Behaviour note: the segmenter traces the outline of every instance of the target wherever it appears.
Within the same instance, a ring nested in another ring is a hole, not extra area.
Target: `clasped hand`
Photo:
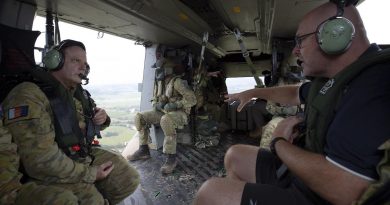
[[[178,107],[177,103],[170,103],[172,102],[168,103],[164,106],[164,110],[167,112],[175,111],[179,108]]]
[[[107,118],[107,114],[105,110],[101,108],[97,107],[94,109],[95,113],[95,114],[93,118],[93,121],[95,125],[101,125],[106,122]]]
[[[274,131],[272,136],[275,137],[281,137],[285,138],[288,141],[292,143],[295,138],[299,135],[299,133],[297,129],[295,129],[299,123],[303,121],[304,120],[300,117],[296,116],[291,116],[284,119],[280,122],[278,124]]]
[[[163,110],[165,105],[167,104],[162,102],[158,102],[153,105],[154,109],[158,111],[162,111]]]
[[[106,162],[98,166],[97,167],[96,181],[99,181],[106,178],[111,172],[113,170],[114,166],[112,161],[107,161],[109,162]]]

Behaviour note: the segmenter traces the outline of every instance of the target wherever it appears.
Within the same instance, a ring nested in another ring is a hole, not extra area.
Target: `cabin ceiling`
[[[245,46],[251,52],[271,54],[272,38],[293,38],[298,23],[305,13],[328,0],[197,0],[69,0],[36,0],[38,15],[45,16],[47,9],[57,14],[60,20],[79,25],[125,38],[141,42],[161,43],[173,46],[184,46],[190,44],[201,46],[203,33],[208,31],[209,41],[207,45],[208,50],[218,56],[223,56],[227,54],[240,52],[240,48],[233,33],[233,29],[238,28],[243,36]]]

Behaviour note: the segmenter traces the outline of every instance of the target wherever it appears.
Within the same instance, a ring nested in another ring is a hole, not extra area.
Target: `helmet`
[[[176,70],[183,67],[182,64],[181,59],[177,58],[168,58],[160,57],[152,67],[156,69],[156,79],[159,80],[163,80],[165,77],[166,76],[176,73]]]

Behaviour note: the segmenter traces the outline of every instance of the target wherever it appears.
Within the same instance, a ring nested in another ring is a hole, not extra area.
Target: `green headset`
[[[43,62],[45,66],[45,68],[49,70],[50,71],[55,71],[60,69],[63,67],[65,59],[64,50],[69,47],[73,46],[77,46],[83,49],[84,50],[86,50],[84,44],[78,41],[68,39],[63,41],[62,41],[56,46],[55,46],[47,52],[43,58]]]
[[[348,19],[342,16],[344,12],[345,0],[340,0],[337,6],[338,10],[336,16],[331,17],[320,24],[317,28],[317,34],[316,36],[318,44],[323,52],[327,54],[333,55],[337,55],[342,53],[346,51],[350,46],[355,35],[355,28],[352,22]]]

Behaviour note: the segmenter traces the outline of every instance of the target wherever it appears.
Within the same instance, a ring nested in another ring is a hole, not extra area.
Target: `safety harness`
[[[87,156],[96,130],[90,117],[85,119],[87,126],[87,131],[85,135],[81,132],[78,122],[73,96],[69,93],[48,73],[40,68],[36,68],[33,51],[35,41],[40,32],[18,29],[0,24],[0,103],[14,87],[23,82],[32,82],[39,86],[49,100],[54,116],[54,123],[56,134],[55,140],[59,146],[69,157],[74,159]],[[93,109],[88,102],[89,96],[83,95],[84,91],[81,86],[76,89],[75,96],[82,104],[84,116],[93,116]]]
[[[34,69],[32,73],[34,83],[37,84],[48,99],[54,116],[55,140],[60,148],[63,150],[66,155],[73,159],[84,158],[88,156],[90,151],[95,134],[96,134],[94,125],[92,120],[93,114],[93,108],[90,107],[87,100],[90,97],[83,94],[85,90],[80,86],[75,90],[74,97],[81,102],[83,109],[83,114],[86,124],[86,132],[84,135],[80,128],[75,105],[73,95],[66,90],[55,81],[47,72]]]

